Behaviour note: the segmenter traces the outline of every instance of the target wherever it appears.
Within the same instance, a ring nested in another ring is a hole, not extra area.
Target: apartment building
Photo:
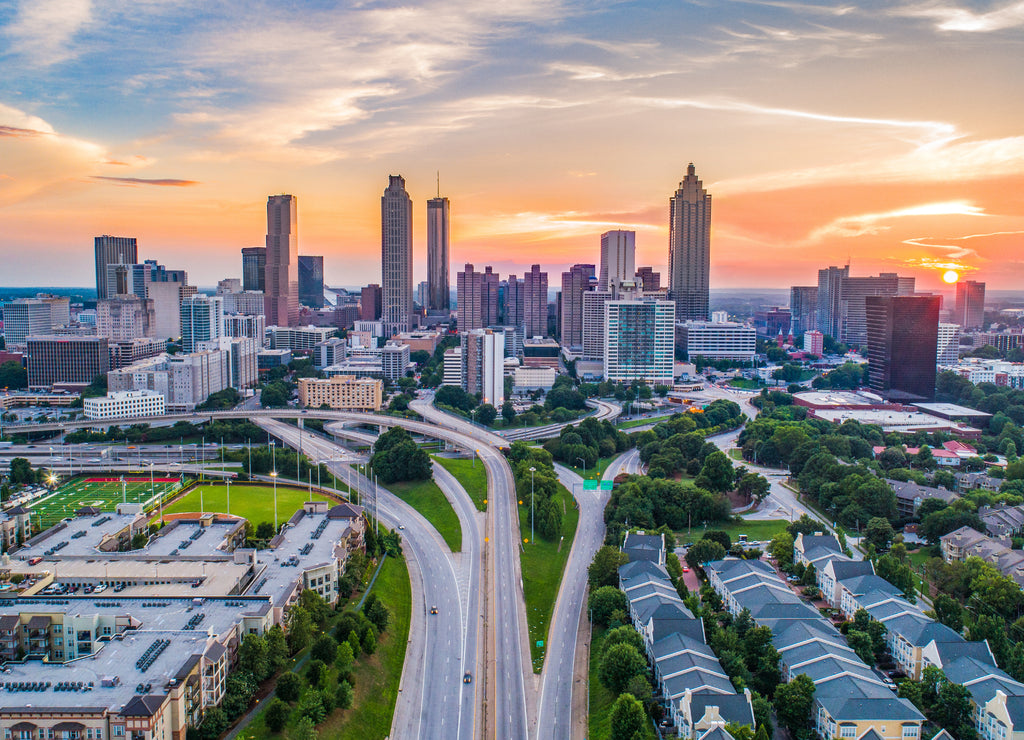
[[[358,378],[352,375],[336,375],[325,379],[303,378],[298,381],[299,406],[310,408],[319,408],[325,405],[334,410],[355,411],[379,411],[382,405],[383,384],[381,380],[370,378]]]
[[[149,390],[113,392],[101,397],[86,398],[83,403],[84,413],[85,418],[94,419],[131,418],[146,416],[157,416],[165,414],[165,400],[163,395],[158,392]]]

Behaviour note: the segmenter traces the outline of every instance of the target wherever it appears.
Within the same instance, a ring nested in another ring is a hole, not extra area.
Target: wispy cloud
[[[890,11],[890,15],[933,19],[937,30],[955,32],[980,33],[1000,31],[1024,26],[1024,2],[1017,1],[986,12],[976,12],[970,9],[954,6],[934,3],[918,4],[896,9]]]
[[[911,206],[878,213],[868,213],[841,217],[812,231],[806,241],[809,245],[819,243],[829,238],[851,238],[877,234],[889,230],[890,226],[884,222],[900,218],[934,216],[985,216],[984,208],[962,201],[949,201]]]
[[[140,185],[172,187],[188,187],[202,184],[198,181],[179,179],[157,178],[144,178],[101,176],[92,175],[90,179],[132,186]]]
[[[6,30],[6,34],[11,40],[11,51],[27,58],[35,65],[48,66],[64,61],[75,56],[77,52],[72,42],[75,35],[92,20],[92,0],[21,0],[16,19]]]

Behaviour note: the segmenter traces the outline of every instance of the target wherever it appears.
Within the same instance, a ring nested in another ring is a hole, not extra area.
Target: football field
[[[120,477],[112,475],[108,477],[78,477],[67,480],[52,492],[30,503],[31,512],[38,514],[40,525],[45,528],[51,526],[64,518],[74,516],[75,511],[85,506],[93,506],[104,511],[113,511],[119,502],[143,503],[146,510],[156,507],[161,497],[166,498],[183,486],[180,478],[156,477],[152,482],[148,476],[141,475]]]

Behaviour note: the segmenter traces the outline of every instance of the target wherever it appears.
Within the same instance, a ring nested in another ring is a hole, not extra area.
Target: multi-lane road
[[[578,425],[586,418],[594,418],[600,421],[605,420],[614,421],[621,413],[621,406],[615,402],[600,400],[588,400],[586,405],[597,410],[595,414],[586,416],[569,422],[551,424],[542,426],[514,429],[502,432],[501,436],[510,441],[521,440],[538,440],[557,436],[564,427]]]

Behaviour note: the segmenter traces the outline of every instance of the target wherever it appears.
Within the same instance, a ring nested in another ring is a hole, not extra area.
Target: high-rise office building
[[[840,306],[841,318],[839,340],[853,346],[862,346],[866,341],[866,326],[865,299],[869,296],[890,296],[914,294],[914,278],[902,278],[894,273],[883,273],[876,277],[844,277],[840,283]]]
[[[8,349],[24,349],[28,337],[39,335],[49,335],[53,329],[51,306],[44,300],[34,299],[17,299],[3,304],[4,333],[5,343]]]
[[[28,383],[30,387],[46,387],[59,384],[89,385],[99,376],[109,373],[109,359],[108,341],[105,337],[91,336],[37,336],[27,339],[27,365]]]
[[[540,270],[540,265],[531,265],[531,270],[524,274],[523,307],[523,322],[526,328],[525,333],[527,338],[538,337],[546,337],[548,333],[548,274]]]
[[[152,279],[153,260],[140,264],[107,264],[107,278],[106,282],[108,297],[113,297],[119,295],[134,295],[142,298],[146,298],[146,290]]]
[[[448,198],[438,196],[427,201],[427,292],[426,301],[422,304],[426,311],[448,313],[450,309],[449,244],[449,222],[450,214]]]
[[[112,342],[124,342],[145,337],[151,336],[156,322],[154,304],[153,300],[130,294],[121,294],[97,302],[97,314],[96,331],[97,335],[106,337]]]
[[[790,299],[791,329],[793,335],[797,337],[809,331],[817,329],[817,318],[818,286],[792,286]]]
[[[242,287],[244,291],[265,291],[265,280],[267,247],[242,247]]]
[[[225,336],[224,327],[223,300],[220,296],[195,295],[187,298],[182,301],[180,314],[182,347],[183,352],[190,353],[198,351],[197,345],[201,342],[213,340]]]
[[[420,306],[425,312],[429,297],[429,285],[427,281],[421,281],[417,284],[414,301],[420,305]]]
[[[661,274],[655,271],[649,266],[637,268],[635,279],[638,288],[645,292],[655,292],[661,289]]]
[[[151,282],[147,287],[146,297],[153,302],[153,319],[150,330],[151,336],[163,339],[175,339],[181,336],[181,322],[180,317],[181,303],[186,297],[185,290],[187,286],[183,283],[171,282]]]
[[[953,323],[939,323],[937,334],[937,364],[943,366],[956,365],[959,360],[959,353],[960,325]]]
[[[669,297],[676,302],[676,319],[680,321],[693,320],[706,320],[709,315],[709,285],[710,263],[711,197],[695,174],[695,169],[692,163],[687,167],[687,174],[670,200],[669,289]]]
[[[600,263],[597,290],[609,290],[617,294],[618,286],[627,281],[634,281],[636,273],[635,266],[635,231],[613,230],[601,235]]]
[[[412,270],[413,258],[412,233],[413,223],[413,209],[411,199],[405,188],[405,180],[402,176],[391,175],[381,200],[382,240],[382,318],[387,336],[409,331],[411,327],[413,280]]]
[[[297,199],[292,195],[276,195],[268,197],[267,208],[266,264],[265,269],[265,310],[268,325],[283,326],[293,326],[299,323],[298,271],[297,273],[298,249]]]
[[[363,321],[376,321],[380,319],[382,314],[382,287],[376,284],[371,284],[361,289],[360,300],[360,309],[359,318]]]
[[[324,260],[323,256],[302,255],[298,257],[298,290],[300,304],[314,308],[324,308]]]
[[[562,273],[560,332],[561,346],[576,350],[582,350],[583,337],[584,295],[594,287],[595,266],[591,264],[575,264],[567,271]],[[616,272],[608,279],[614,285],[619,285],[621,275]],[[606,233],[602,238],[602,270],[604,270],[604,260],[606,255],[605,242]],[[608,232],[622,234],[631,232]]]
[[[938,317],[941,300],[939,296],[867,296],[865,300],[867,324],[868,380],[870,388],[890,400],[914,402],[933,400],[935,395],[938,340]]]
[[[984,324],[985,283],[971,280],[961,280],[956,283],[956,296],[953,322],[959,324],[963,329],[982,328]]]
[[[105,235],[94,237],[95,267],[95,272],[97,292],[97,300],[107,299],[111,294],[107,286],[107,266],[113,264],[134,264],[138,263],[137,242],[136,238]]]
[[[40,300],[47,304],[50,308],[51,314],[51,323],[53,327],[69,326],[71,322],[70,299],[66,296],[58,296],[41,293],[35,295],[35,300]]]
[[[830,336],[838,341],[840,337],[842,324],[841,289],[842,280],[849,276],[849,264],[841,268],[833,266],[818,271],[817,302],[817,329],[826,335]]]
[[[634,300],[613,300],[605,303],[605,324],[606,330],[604,364],[604,380],[617,383],[641,380],[651,384],[673,384],[675,338],[675,302],[651,299]]]

